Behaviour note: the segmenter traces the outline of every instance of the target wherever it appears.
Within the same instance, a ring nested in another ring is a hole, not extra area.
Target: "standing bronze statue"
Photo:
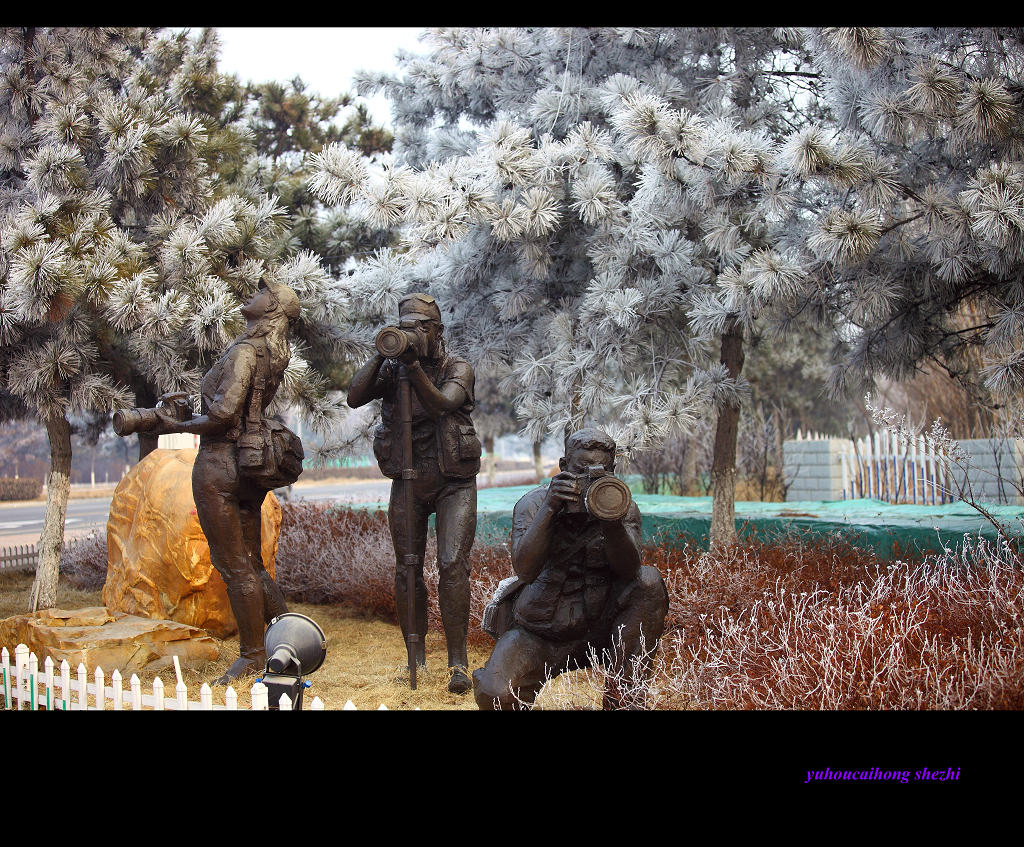
[[[475,699],[480,709],[513,709],[531,706],[547,675],[590,666],[592,651],[632,685],[649,676],[650,661],[663,632],[668,608],[668,594],[659,570],[641,563],[641,516],[625,484],[613,476],[616,443],[600,429],[587,427],[568,436],[559,472],[548,485],[530,491],[519,500],[513,511],[512,562],[516,576],[503,581],[485,615],[484,628],[498,640],[486,665],[473,673]],[[605,692],[605,705],[619,706],[617,692]]]
[[[134,417],[156,417],[127,425],[115,416],[114,429],[121,435],[142,427],[155,434],[184,432],[200,435],[200,444],[192,475],[192,487],[198,518],[209,545],[212,563],[225,581],[230,604],[239,628],[240,656],[214,684],[226,684],[239,677],[264,670],[266,659],[264,644],[265,624],[287,611],[284,594],[263,566],[261,546],[261,508],[268,491],[295,481],[301,471],[303,454],[300,440],[277,420],[263,413],[274,397],[290,358],[288,335],[301,313],[298,299],[290,287],[262,279],[255,293],[241,310],[248,323],[245,332],[231,344],[201,382],[201,415],[193,416],[180,402],[159,404],[155,410],[134,410]]]
[[[446,352],[440,310],[432,296],[416,292],[401,299],[399,306],[400,326],[384,328],[377,336],[377,353],[353,376],[347,403],[354,409],[381,398],[381,423],[375,432],[374,451],[382,473],[393,480],[388,511],[389,524],[396,556],[395,605],[409,652],[411,685],[415,687],[416,665],[425,666],[425,637],[427,622],[427,593],[422,573],[429,514],[436,513],[438,569],[438,601],[447,645],[450,692],[463,693],[470,689],[466,640],[469,621],[470,553],[476,529],[476,476],[480,468],[481,445],[469,416],[474,407],[474,372],[468,361]]]

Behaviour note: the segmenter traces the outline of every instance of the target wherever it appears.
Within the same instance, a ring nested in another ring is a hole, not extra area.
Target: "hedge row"
[[[39,479],[33,478],[22,478],[0,477],[0,501],[34,500],[41,495],[43,482]]]

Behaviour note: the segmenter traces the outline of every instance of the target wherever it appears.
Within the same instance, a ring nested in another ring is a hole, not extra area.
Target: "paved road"
[[[41,501],[27,503],[5,504],[0,508],[0,547],[36,543],[41,533],[45,503]],[[101,498],[79,499],[69,500],[65,528],[66,538],[85,534],[91,529],[97,527],[105,527],[109,511],[110,497]]]
[[[391,480],[364,480],[345,483],[306,483],[295,486],[292,491],[293,501],[375,502],[388,503]],[[45,505],[41,500],[32,502],[0,504],[0,547],[37,543],[41,531]],[[66,524],[66,538],[85,535],[92,529],[105,528],[109,512],[111,497],[69,499]],[[524,471],[498,472],[496,480],[518,481],[524,478]]]

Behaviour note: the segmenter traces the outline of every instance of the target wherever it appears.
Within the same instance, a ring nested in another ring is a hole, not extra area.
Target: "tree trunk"
[[[487,435],[484,440],[484,447],[486,454],[486,470],[488,485],[492,488],[495,484],[495,469],[496,461],[494,453],[494,447],[495,439],[493,435]]]
[[[735,524],[736,453],[740,405],[725,404],[719,413],[715,436],[712,472],[712,517],[710,531],[710,545],[713,550],[734,544],[737,538]],[[732,320],[722,337],[720,361],[725,364],[730,378],[738,378],[744,361],[743,338],[742,328]]]
[[[775,489],[785,500],[785,467],[784,463],[785,451],[784,447],[786,426],[782,416],[782,412],[779,406],[775,406],[773,412],[775,427],[776,451],[775,462],[776,480]]]
[[[70,475],[72,454],[70,425],[64,414],[45,419],[51,454],[51,464],[47,479],[47,498],[43,528],[38,546],[38,559],[35,579],[30,593],[29,612],[55,607],[56,599],[60,557],[62,549],[66,514],[70,488]]]
[[[773,411],[775,437],[776,461],[780,471],[780,479],[781,477],[781,471],[784,461],[784,451],[785,427],[780,410],[777,406]]]
[[[700,493],[700,488],[697,482],[698,477],[697,458],[697,442],[695,438],[691,437],[685,441],[684,467],[679,494],[687,497],[691,492]]]
[[[159,436],[148,433],[141,432],[137,433],[139,448],[139,462],[150,453],[157,449]]]
[[[137,433],[139,449],[138,461],[140,461],[157,448],[159,436],[144,432]],[[155,407],[158,397],[145,383],[135,386],[136,402],[143,408],[151,408]]]
[[[541,454],[541,441],[534,441],[532,446],[534,466],[538,484],[542,483],[546,476],[543,465]]]

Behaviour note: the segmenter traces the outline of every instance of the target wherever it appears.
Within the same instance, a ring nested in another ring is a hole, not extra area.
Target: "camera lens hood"
[[[622,518],[628,513],[632,500],[631,492],[626,484],[615,476],[604,476],[593,481],[586,490],[585,501],[586,508],[589,514],[603,520],[618,520]]]
[[[401,355],[410,345],[409,335],[399,327],[389,326],[381,330],[377,335],[375,341],[375,346],[380,355],[389,358],[395,358]]]
[[[128,436],[137,432],[144,432],[154,428],[158,422],[155,409],[136,409],[120,410],[114,413],[112,421],[113,430],[119,436]]]

